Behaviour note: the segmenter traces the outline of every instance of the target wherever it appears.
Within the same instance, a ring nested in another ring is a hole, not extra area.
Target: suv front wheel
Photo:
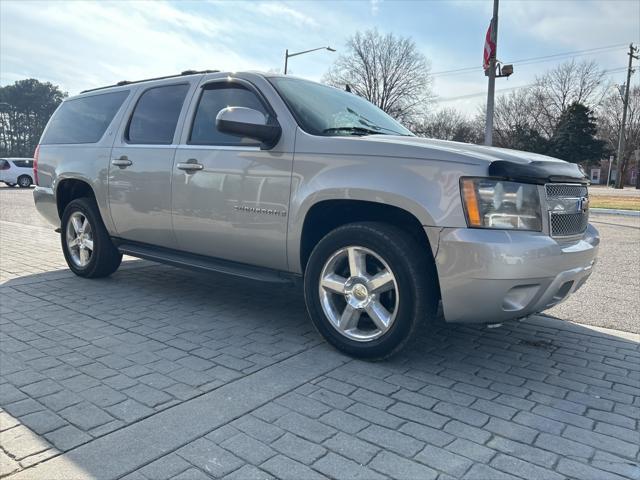
[[[333,230],[320,241],[311,254],[305,273],[305,297],[308,310],[314,324],[327,341],[340,350],[357,357],[374,359],[387,357],[397,352],[414,336],[416,328],[422,322],[435,316],[438,302],[437,282],[432,258],[429,252],[407,233],[391,225],[374,222],[360,222],[346,225]]]
[[[122,255],[114,246],[102,221],[97,205],[92,198],[79,198],[70,202],[65,209],[62,218],[61,242],[64,255],[69,268],[78,276],[89,278],[98,278],[107,276],[115,272],[121,263]]]

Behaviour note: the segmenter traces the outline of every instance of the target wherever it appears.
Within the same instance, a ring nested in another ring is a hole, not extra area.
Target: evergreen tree
[[[591,109],[577,102],[570,105],[560,118],[549,142],[548,154],[555,157],[574,163],[591,162],[598,162],[605,154],[605,142],[597,138],[597,126],[595,117]]]
[[[58,106],[67,95],[56,86],[48,82],[44,83],[31,78],[17,81],[13,84],[0,87],[0,156],[30,157],[33,153],[41,135],[50,117]]]

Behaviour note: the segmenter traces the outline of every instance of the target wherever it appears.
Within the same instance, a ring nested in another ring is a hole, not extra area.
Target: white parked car
[[[33,158],[0,158],[0,181],[11,187],[17,185],[22,188],[27,188],[34,184],[33,177]]]
[[[17,185],[21,188],[27,188],[33,185],[33,158],[0,158],[0,182],[6,183],[8,187],[13,187]]]

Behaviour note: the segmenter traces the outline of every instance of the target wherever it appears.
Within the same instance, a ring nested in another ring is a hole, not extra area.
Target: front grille
[[[588,223],[588,214],[584,213],[563,214],[551,213],[550,218],[551,235],[555,237],[576,235],[582,233],[586,230]]]
[[[546,188],[546,194],[548,198],[560,198],[564,197],[573,198],[578,198],[587,197],[588,193],[587,186],[583,185],[563,184],[548,184],[544,187]]]
[[[549,213],[549,223],[550,233],[552,237],[565,237],[577,235],[584,233],[588,225],[588,190],[586,185],[576,184],[546,184],[545,188]]]

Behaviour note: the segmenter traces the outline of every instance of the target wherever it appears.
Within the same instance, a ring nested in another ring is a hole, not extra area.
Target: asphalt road
[[[591,222],[599,229],[602,238],[599,259],[594,272],[585,286],[567,301],[545,312],[545,314],[573,322],[635,333],[640,333],[640,217],[630,217],[610,215],[592,215]],[[31,189],[6,188],[3,185],[0,189],[0,220],[36,226],[49,226],[48,222],[41,218],[34,208]]]

